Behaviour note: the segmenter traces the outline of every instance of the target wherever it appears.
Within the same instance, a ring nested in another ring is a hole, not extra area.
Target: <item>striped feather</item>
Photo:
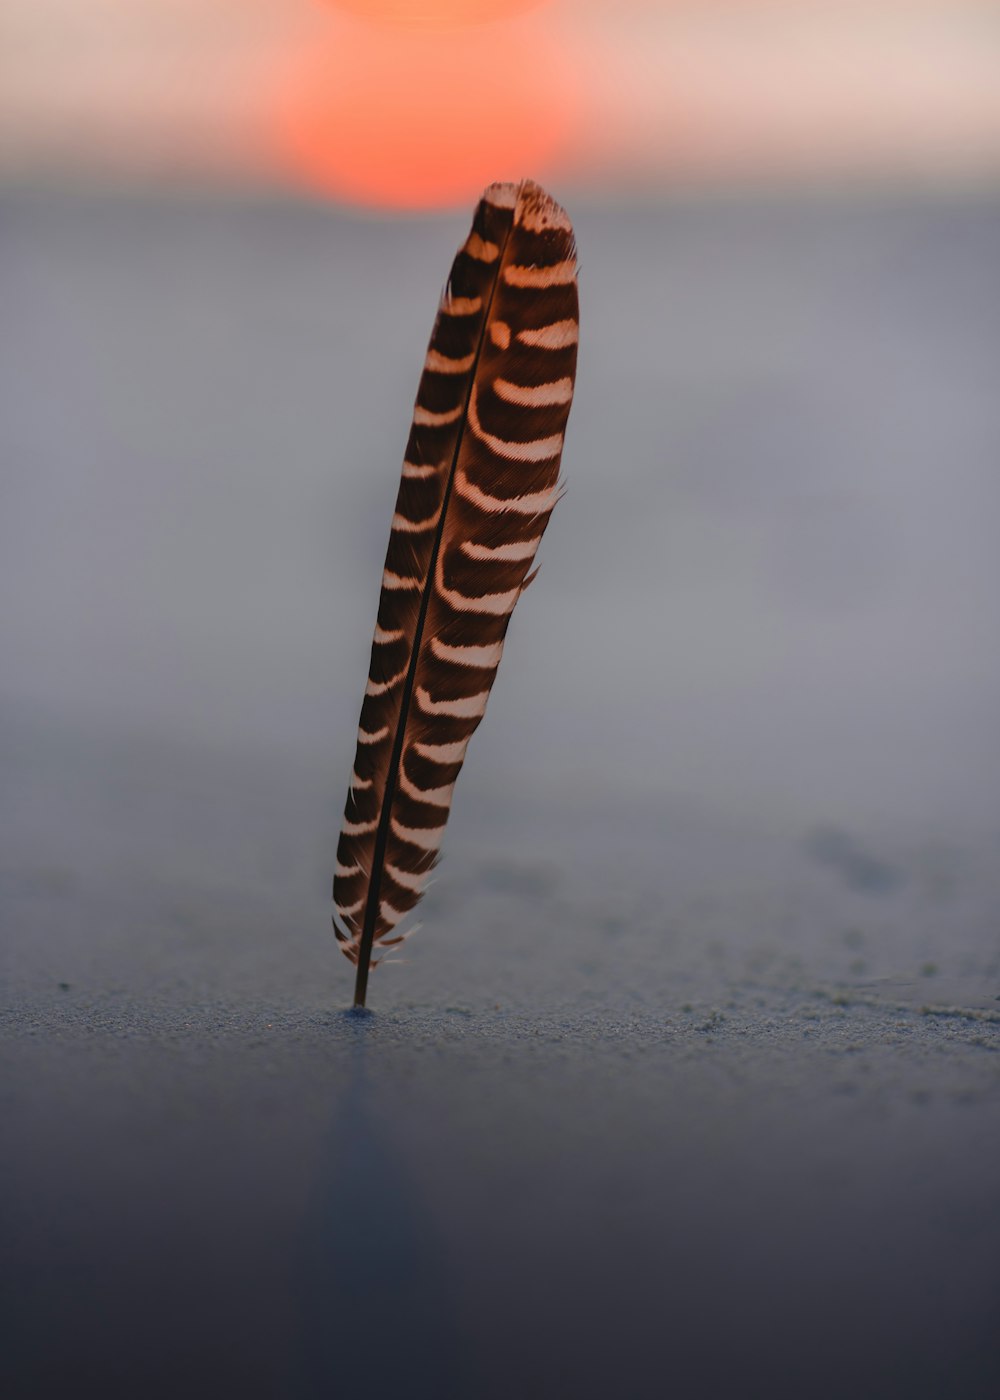
[[[455,259],[425,358],[389,541],[353,771],[338,848],[333,889],[334,927],[343,952],[357,967],[355,1005],[363,1005],[374,951],[399,943],[398,923],[417,905],[437,856],[469,739],[484,715],[513,608],[530,579],[535,553],[559,493],[559,466],[575,375],[579,323],[573,229],[564,211],[534,182],[491,185],[477,207],[471,232]]]

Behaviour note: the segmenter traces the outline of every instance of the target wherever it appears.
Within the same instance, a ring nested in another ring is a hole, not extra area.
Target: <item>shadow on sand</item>
[[[450,1397],[469,1393],[463,1382],[454,1285],[432,1220],[380,1114],[366,1066],[367,1041],[375,1019],[369,1011],[346,1011],[353,1041],[348,1088],[333,1115],[294,1255],[292,1290],[297,1312],[291,1393],[297,1397],[328,1397],[356,1384],[360,1394]]]

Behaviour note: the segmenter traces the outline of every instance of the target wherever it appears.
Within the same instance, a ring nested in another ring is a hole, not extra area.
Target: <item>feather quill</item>
[[[563,209],[534,182],[492,184],[478,204],[469,236],[456,256],[439,308],[421,377],[390,535],[355,759],[337,851],[333,889],[334,927],[341,949],[357,969],[355,1006],[363,1006],[374,953],[402,942],[398,924],[417,904],[439,849],[468,743],[484,714],[514,605],[533,577],[532,561],[560,490],[558,472],[575,377],[579,319],[573,227]]]

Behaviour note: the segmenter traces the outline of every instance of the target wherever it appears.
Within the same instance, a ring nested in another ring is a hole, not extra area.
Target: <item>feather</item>
[[[392,524],[354,764],[337,852],[333,890],[335,931],[343,952],[357,968],[355,1005],[363,1007],[373,952],[401,943],[400,921],[417,905],[437,856],[469,739],[483,718],[513,607],[533,577],[532,561],[559,493],[559,464],[575,378],[578,318],[575,246],[572,226],[564,211],[536,183],[490,185],[476,209],[471,232],[454,260],[424,363]]]

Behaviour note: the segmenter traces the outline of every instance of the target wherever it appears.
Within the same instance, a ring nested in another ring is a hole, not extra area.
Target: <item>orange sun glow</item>
[[[312,49],[296,68],[280,100],[276,134],[286,160],[300,180],[332,196],[362,205],[402,208],[435,208],[469,200],[492,180],[544,175],[564,147],[574,126],[577,103],[572,70],[551,32],[528,19],[498,25],[428,32],[347,24],[332,33],[324,50]]]

